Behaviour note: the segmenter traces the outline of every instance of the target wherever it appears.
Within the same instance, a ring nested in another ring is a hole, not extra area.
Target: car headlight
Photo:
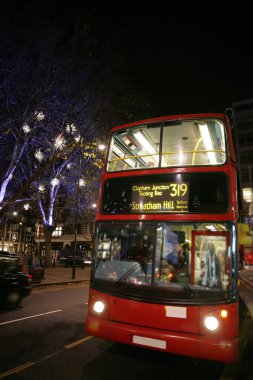
[[[93,310],[97,313],[101,314],[104,310],[105,309],[105,305],[104,302],[100,301],[96,301],[93,306]]]
[[[211,331],[215,331],[218,327],[219,326],[219,322],[217,318],[212,316],[209,316],[205,318],[204,323],[206,328]]]

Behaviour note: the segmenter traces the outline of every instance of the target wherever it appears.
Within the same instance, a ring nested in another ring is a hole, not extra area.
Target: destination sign
[[[132,185],[131,192],[131,212],[136,213],[148,213],[173,212],[182,213],[189,212],[189,184],[184,182],[169,182],[167,183],[149,183],[138,184]]]

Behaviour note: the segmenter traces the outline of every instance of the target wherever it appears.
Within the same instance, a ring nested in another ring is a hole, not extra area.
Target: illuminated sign
[[[132,185],[131,192],[132,195],[131,200],[131,212],[136,213],[148,213],[175,212],[182,213],[189,212],[189,187],[188,183],[182,182],[171,182],[167,183],[162,183],[138,184]]]

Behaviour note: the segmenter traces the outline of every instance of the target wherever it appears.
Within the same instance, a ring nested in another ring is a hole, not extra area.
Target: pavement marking
[[[11,375],[17,372],[23,371],[25,369],[29,367],[34,365],[36,363],[32,362],[28,362],[12,369],[7,371],[0,374],[0,379],[2,379]]]
[[[55,310],[44,313],[39,314],[26,317],[18,319],[8,321],[4,322],[2,322],[1,321],[0,326],[3,325],[4,325],[17,322],[20,321],[28,319],[36,318],[42,316],[55,313],[63,311],[60,308],[59,310]]]
[[[65,345],[65,349],[70,349],[87,341],[93,338],[93,336],[87,336],[87,337],[80,339],[74,342],[67,345]]]

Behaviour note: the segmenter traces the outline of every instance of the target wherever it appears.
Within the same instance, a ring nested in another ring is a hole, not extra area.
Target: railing
[[[163,157],[169,156],[178,155],[178,151],[176,152],[166,152],[158,153],[160,152],[155,153],[136,155],[130,155],[122,157],[118,157],[111,160],[108,160],[108,164],[112,164],[114,169],[116,163],[122,161],[137,159],[150,157],[159,156],[161,155]],[[225,156],[226,152],[223,150],[218,149],[206,150],[199,150],[196,149],[192,150],[184,151],[180,152],[180,155],[184,155],[186,157],[187,154],[192,154],[192,158],[191,163],[187,164],[189,165],[204,164],[200,162],[195,163],[195,160],[196,154],[202,154],[217,153],[224,154]],[[152,163],[147,163],[147,166],[154,166],[154,165],[153,161]],[[167,161],[167,166],[173,166],[176,164],[169,164]],[[183,163],[186,164],[188,163]]]

